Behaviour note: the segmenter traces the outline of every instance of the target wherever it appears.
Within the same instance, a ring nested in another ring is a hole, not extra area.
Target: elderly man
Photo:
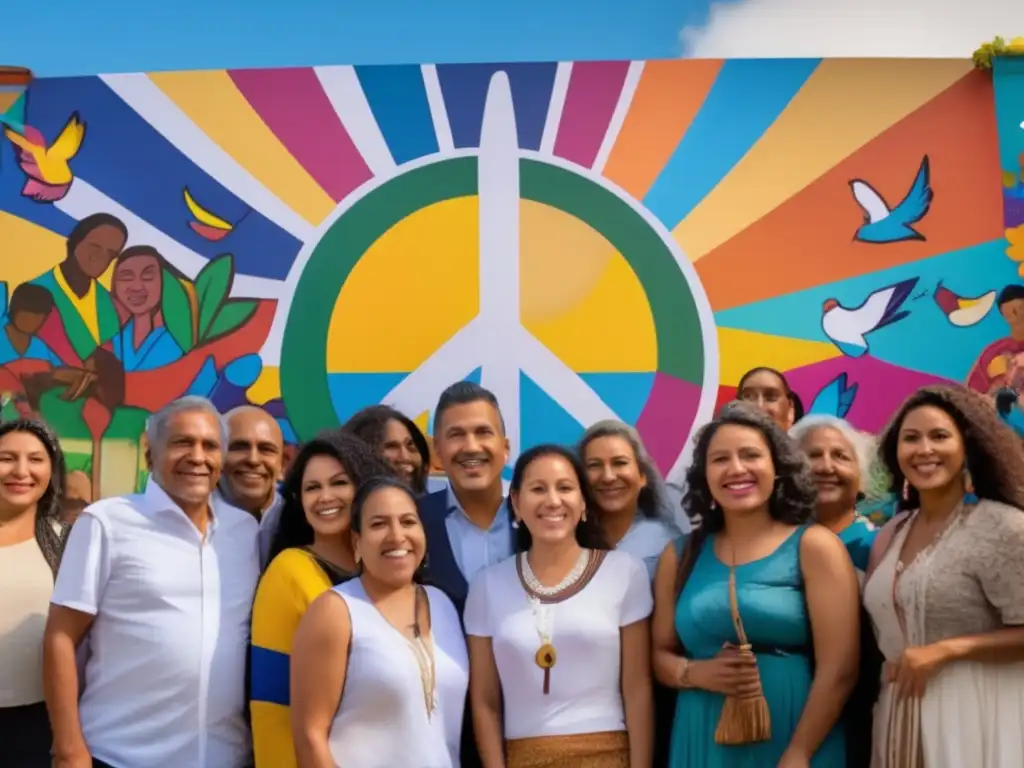
[[[53,593],[44,642],[44,687],[54,735],[54,766],[64,768],[244,768],[251,760],[251,742],[244,714],[244,682],[251,607],[259,572],[256,520],[247,513],[228,504],[214,492],[221,473],[226,436],[223,421],[210,401],[186,396],[153,415],[147,425],[147,462],[152,473],[144,493],[101,500],[84,511],[73,528]],[[88,633],[88,653],[81,682],[76,663],[76,651]]]
[[[232,504],[250,513],[260,524],[259,544],[262,567],[267,566],[271,545],[279,522],[282,500],[277,491],[277,484],[283,474],[284,442],[280,427],[275,419],[261,407],[245,405],[229,411],[226,417],[228,436],[224,470],[220,485],[221,494]]]

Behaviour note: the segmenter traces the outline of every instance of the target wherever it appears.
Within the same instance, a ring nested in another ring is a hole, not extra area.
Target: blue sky
[[[28,66],[39,76],[188,68],[252,67],[325,64],[585,59],[670,58],[681,55],[680,30],[685,26],[699,25],[707,19],[709,0],[372,0],[287,0],[283,3],[233,0],[181,0],[141,3],[136,0],[93,0],[87,3],[47,0],[47,21],[38,20],[30,29],[19,22],[0,24],[0,63]]]

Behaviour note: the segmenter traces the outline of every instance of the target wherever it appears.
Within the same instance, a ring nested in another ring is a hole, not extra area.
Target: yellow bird
[[[234,229],[231,223],[199,205],[186,187],[183,191],[184,202],[195,220],[189,222],[190,228],[202,237],[210,241],[216,242],[224,238]]]
[[[53,202],[63,199],[67,193],[74,178],[69,162],[79,153],[85,136],[86,126],[77,113],[72,114],[53,144],[47,147],[45,137],[35,128],[26,125],[20,133],[10,127],[4,129],[5,136],[18,148],[19,165],[28,178],[21,194],[39,202]]]

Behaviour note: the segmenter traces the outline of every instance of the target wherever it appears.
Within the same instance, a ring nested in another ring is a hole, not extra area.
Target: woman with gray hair
[[[826,415],[811,415],[802,419],[790,430],[790,434],[800,445],[809,460],[818,492],[815,516],[817,522],[833,531],[845,545],[862,582],[867,566],[871,548],[877,531],[872,523],[857,512],[856,506],[862,494],[862,484],[866,482],[871,470],[871,440],[842,419]]]
[[[596,423],[586,430],[578,446],[579,458],[584,465],[598,505],[596,512],[610,546],[633,555],[643,561],[652,580],[661,554],[667,544],[680,534],[667,499],[665,485],[635,428],[617,420],[604,420]]]

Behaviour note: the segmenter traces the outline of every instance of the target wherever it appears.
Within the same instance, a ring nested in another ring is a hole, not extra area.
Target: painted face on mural
[[[860,486],[860,470],[855,449],[840,431],[831,427],[819,427],[808,432],[801,441],[801,446],[809,460],[818,491],[818,505],[820,509],[833,509],[844,512],[854,507]]]
[[[129,258],[118,265],[113,278],[113,290],[117,300],[134,315],[147,315],[154,311],[160,304],[162,292],[162,271],[160,263],[155,256],[147,254]]]
[[[1014,298],[1002,303],[999,308],[1002,315],[1010,327],[1012,331],[1024,333],[1024,298]]]
[[[951,417],[943,410],[934,406],[922,406],[907,412],[900,427],[897,458],[900,469],[910,484],[919,491],[924,492],[947,489],[954,484],[963,482],[963,471],[965,464],[965,451],[962,434]]]
[[[618,435],[609,435],[591,440],[586,446],[584,459],[588,478],[603,513],[611,514],[636,512],[640,492],[647,484],[647,479],[637,461],[636,456],[628,440]]]
[[[391,465],[399,476],[407,482],[411,483],[420,471],[424,462],[408,429],[402,422],[396,419],[392,419],[387,422],[381,448],[384,457]]]
[[[27,509],[38,502],[48,487],[51,479],[52,467],[49,456],[42,442],[33,434],[22,431],[11,431],[0,437],[0,517],[18,513]]]
[[[500,415],[494,406],[483,400],[451,406],[444,411],[435,438],[435,448],[448,478],[456,489],[471,492],[486,490],[501,482],[501,473],[509,458],[509,443],[503,432]]]
[[[167,420],[161,445],[148,445],[148,462],[155,478],[166,493],[182,506],[206,503],[216,486],[221,474],[223,463],[223,450],[220,424],[214,415],[204,410],[178,411]]]
[[[316,536],[323,537],[339,536],[349,531],[351,523],[351,510],[356,488],[344,467],[338,459],[329,455],[322,454],[311,457],[304,468],[300,496],[302,506],[307,521],[312,528]]]
[[[752,404],[770,416],[782,429],[787,430],[793,425],[793,405],[788,395],[786,386],[777,375],[769,371],[759,371],[745,378],[737,395],[739,399]]]
[[[709,442],[706,460],[706,479],[711,496],[724,511],[742,514],[762,509],[767,503],[774,489],[775,471],[769,447],[764,437],[758,430],[743,426],[727,424],[719,428]]]
[[[93,279],[97,279],[102,276],[124,248],[125,238],[121,231],[113,226],[104,224],[96,227],[86,234],[76,247],[74,251],[74,257],[83,274]]]
[[[284,453],[282,433],[276,420],[260,408],[245,408],[231,414],[228,421],[228,447],[225,455],[224,478],[234,503],[254,513],[261,513],[274,498],[275,484],[282,474]]]

